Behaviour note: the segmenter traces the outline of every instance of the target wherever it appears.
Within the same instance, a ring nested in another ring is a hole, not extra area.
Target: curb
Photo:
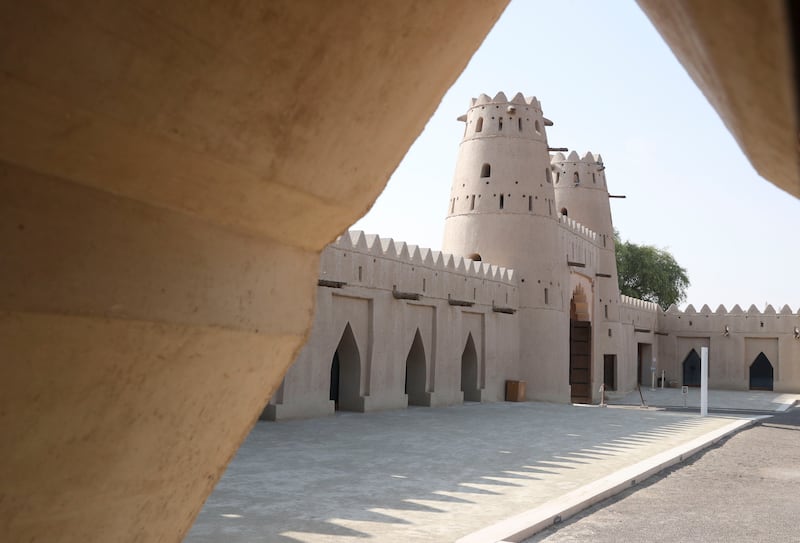
[[[738,432],[755,424],[766,416],[761,416],[745,420],[739,420],[678,446],[610,474],[539,506],[506,519],[458,539],[455,543],[518,543],[553,525],[561,522],[581,511],[597,503],[625,490]]]

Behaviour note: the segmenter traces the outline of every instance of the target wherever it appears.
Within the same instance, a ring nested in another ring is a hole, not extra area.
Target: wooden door
[[[571,402],[576,403],[591,403],[591,373],[590,369],[591,357],[591,321],[570,320],[570,362],[569,381],[571,388]]]

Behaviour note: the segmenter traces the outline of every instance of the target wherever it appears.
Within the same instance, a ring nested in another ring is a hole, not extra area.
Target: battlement
[[[558,220],[561,224],[588,241],[595,243],[597,239],[597,233],[578,222],[565,215],[559,215]]]
[[[623,306],[635,309],[645,310],[655,312],[661,312],[661,308],[657,303],[645,301],[640,299],[635,298],[624,295],[620,295],[620,304]]]
[[[507,286],[516,286],[515,270],[442,252],[420,247],[400,241],[396,242],[391,238],[381,238],[377,235],[367,234],[361,231],[352,231],[348,230],[333,243],[329,247],[363,254],[413,265],[423,266],[431,269],[454,273],[475,279],[488,280],[507,284]]]
[[[566,156],[560,152],[551,155],[551,162],[552,164],[568,162],[571,163],[598,164],[602,165],[603,162],[601,154],[596,155],[589,151],[582,157],[579,156],[577,152],[573,150]]]
[[[800,315],[800,307],[797,312],[793,312],[791,308],[788,304],[782,306],[781,311],[776,311],[772,305],[768,304],[763,311],[759,310],[755,304],[751,304],[747,310],[743,310],[741,306],[736,304],[729,312],[724,305],[720,304],[714,312],[706,303],[699,311],[690,303],[684,310],[680,310],[677,306],[673,304],[666,311],[666,315],[676,315],[680,316],[687,315],[700,315],[729,316],[777,316],[784,315],[789,316]]]
[[[483,105],[494,104],[514,104],[531,106],[541,112],[541,105],[537,98],[533,96],[526,97],[520,92],[516,93],[510,101],[502,91],[496,94],[494,98],[482,93],[476,98],[472,98],[470,101],[470,108]]]

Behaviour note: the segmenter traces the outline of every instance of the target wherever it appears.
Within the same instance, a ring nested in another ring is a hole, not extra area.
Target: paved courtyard
[[[702,418],[694,414],[651,409],[583,407],[540,403],[495,403],[436,408],[416,408],[367,414],[339,413],[334,417],[278,423],[258,422],[200,514],[186,541],[190,543],[231,542],[434,542],[453,541],[512,516],[527,511],[637,463],[740,421],[743,415],[718,415]]]

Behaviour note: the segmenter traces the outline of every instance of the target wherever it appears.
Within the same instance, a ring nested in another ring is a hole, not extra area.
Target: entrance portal
[[[774,373],[772,364],[762,351],[756,358],[749,368],[749,386],[750,390],[764,390],[773,391],[773,377]]]
[[[345,328],[332,360],[329,399],[335,402],[335,410],[362,411],[360,396],[360,356],[356,341],[349,323]]]
[[[462,355],[461,370],[461,390],[464,395],[464,401],[481,401],[480,391],[478,385],[478,360],[475,345],[471,333],[469,333],[465,347]]]
[[[406,360],[405,381],[405,392],[408,396],[408,405],[425,405],[426,371],[426,361],[424,347],[419,330],[417,330]]]
[[[588,300],[582,286],[578,285],[573,293],[570,305],[570,337],[569,382],[571,389],[571,403],[591,403],[591,338],[592,333]]]
[[[591,349],[591,321],[570,320],[570,362],[569,383],[571,387],[571,403],[591,403],[591,373],[590,369]]]
[[[701,385],[701,358],[695,349],[692,349],[684,360],[682,365],[683,381],[683,386],[698,387]]]

